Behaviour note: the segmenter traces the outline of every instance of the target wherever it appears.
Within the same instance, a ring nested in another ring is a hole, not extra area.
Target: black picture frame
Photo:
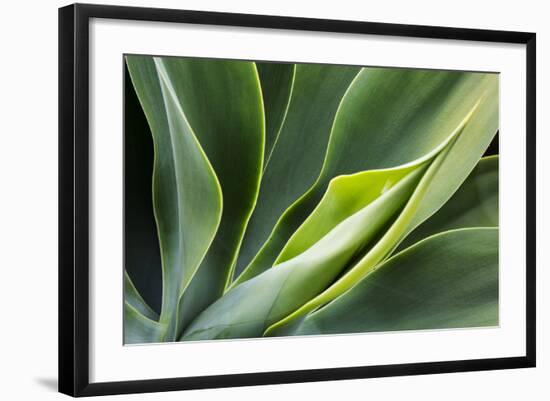
[[[74,4],[59,9],[59,341],[59,391],[72,396],[87,396],[287,383],[350,379],[533,367],[536,363],[536,326],[535,303],[536,257],[535,253],[536,233],[535,175],[536,67],[536,37],[535,33],[334,20],[163,9],[79,4]],[[526,175],[526,235],[526,355],[515,357],[387,365],[222,375],[95,383],[89,382],[89,230],[89,134],[88,99],[89,23],[91,18],[170,22],[212,25],[394,36],[525,44],[526,48]]]

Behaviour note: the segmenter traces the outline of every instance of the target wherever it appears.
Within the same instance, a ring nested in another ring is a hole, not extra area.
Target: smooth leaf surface
[[[352,175],[336,177],[331,181],[325,194],[316,208],[289,240],[274,264],[278,264],[300,254],[315,243],[339,223],[354,213],[363,208],[402,179],[407,174],[422,165],[427,165],[438,153],[437,147],[434,152],[402,167],[382,170],[370,170]],[[477,212],[469,210],[463,210],[463,214],[470,214],[462,219],[457,215],[454,219],[463,220],[463,224],[476,218],[481,218],[482,209]],[[489,205],[479,205],[471,198],[468,207],[473,208],[486,209]],[[454,201],[465,208],[466,204],[460,199]],[[449,141],[442,143],[441,150],[454,138],[450,137]],[[498,164],[491,169],[495,168],[498,175]],[[453,202],[450,208],[456,209]],[[447,220],[450,229],[452,224]]]
[[[330,284],[360,250],[371,242],[376,240],[379,234],[392,220],[409,198],[426,168],[418,167],[409,173],[396,184],[362,209],[341,222],[318,242],[299,255],[235,287],[203,312],[185,331],[183,339],[188,340],[261,336],[266,327],[295,309]],[[346,177],[353,182],[355,177]]]
[[[494,326],[499,323],[498,306],[499,293],[498,274],[498,228],[478,228],[453,230],[429,237],[387,260],[349,291],[326,306],[306,317],[304,321],[285,334],[300,335],[372,332],[389,331]]]
[[[457,187],[473,167],[469,160],[480,156],[477,151],[478,147],[486,148],[498,126],[498,76],[493,74],[378,68],[365,68],[356,77],[346,93],[336,115],[323,167],[319,177],[313,186],[283,214],[267,241],[237,282],[242,282],[271,267],[288,239],[316,205],[333,177],[365,170],[387,168],[407,164],[432,152],[453,137],[481,98],[485,98],[475,123],[465,130],[473,131],[480,136],[476,140],[469,135],[459,135],[468,139],[457,139],[458,157],[470,151],[463,148],[475,141],[473,153],[468,155],[466,163],[458,163],[449,181],[449,187]],[[428,210],[417,213],[420,221],[427,217]]]
[[[253,62],[176,58],[158,59],[190,124],[214,169],[219,180],[223,196],[223,214],[215,238],[191,283],[183,295],[179,306],[178,333],[203,309],[222,294],[229,279],[247,223],[257,198],[262,170],[264,147],[264,114],[262,96],[257,70]],[[188,232],[194,232],[194,227],[187,227]]]
[[[354,285],[379,263],[388,257],[391,253],[410,232],[439,209],[453,194],[467,177],[489,145],[498,128],[498,76],[494,74],[472,74],[477,78],[473,87],[468,86],[478,97],[454,130],[459,132],[434,160],[423,177],[407,205],[393,224],[375,246],[373,246],[357,264],[327,289],[297,310],[268,329],[267,332],[275,331],[336,298],[348,290]],[[464,105],[454,105],[459,108]]]
[[[442,208],[408,235],[395,251],[403,250],[421,240],[437,233],[453,229],[473,227],[498,227],[499,217],[499,160],[498,156],[483,157],[461,186],[449,200],[444,204]]]
[[[240,252],[235,272],[237,276],[250,262],[270,234],[273,227],[285,209],[309,188],[317,177],[322,165],[334,116],[343,95],[352,80],[360,69],[356,67],[343,67],[335,68],[329,65],[299,64],[296,67],[291,99],[285,119],[263,175],[257,205],[249,222]]]
[[[153,141],[150,128],[132,83],[126,65],[125,67],[124,104],[124,215],[124,270],[128,274],[140,295],[156,313],[160,313],[162,297],[162,273],[160,251],[156,223],[154,217],[151,184],[154,159]]]
[[[158,321],[159,317],[157,313],[153,311],[147,303],[143,299],[137,290],[129,276],[125,270],[124,272],[124,300],[130,305],[137,311],[145,317],[149,319],[154,321]]]
[[[283,123],[286,116],[291,97],[295,74],[296,64],[289,64],[260,62],[256,62],[256,65],[261,85],[265,116],[265,133],[264,170],[269,163],[270,157]]]
[[[391,170],[372,170],[347,176],[339,176],[332,180],[319,204],[290,239],[275,262],[276,265],[293,258],[301,254],[317,242],[341,222],[365,207],[378,198],[418,166],[399,168]]]
[[[149,123],[153,137],[155,156],[153,175],[153,202],[161,253],[163,274],[163,295],[160,322],[168,327],[166,339],[174,339],[178,301],[183,289],[187,286],[202,260],[216,232],[221,218],[222,198],[220,185],[212,167],[187,120],[175,93],[174,88],[161,63],[149,57],[135,56],[128,56],[126,60],[133,83]]]
[[[482,325],[493,324],[492,282],[482,274],[489,262],[472,273],[459,263],[457,254],[468,262],[468,252],[461,252],[463,230],[481,238],[468,249],[479,254],[481,264],[490,252],[496,255],[498,304],[498,234],[495,243],[482,236],[498,224],[498,156],[479,161],[498,129],[498,74],[466,72],[280,64],[186,58],[127,56],[128,71],[151,130],[154,155],[152,198],[162,264],[162,307],[159,315],[148,306],[129,276],[125,275],[124,336],[127,343],[250,337],[333,332],[386,330]],[[362,311],[372,306],[365,298],[390,303],[389,317],[379,313],[383,307],[374,305],[364,321],[348,319],[342,308],[324,316],[339,304]],[[458,285],[444,297],[438,292],[453,277]],[[413,297],[411,291],[423,288],[432,298]],[[143,270],[157,267],[145,262],[131,265]],[[434,266],[452,265],[448,276]],[[431,314],[423,319],[415,300]],[[457,241],[436,242],[449,235]],[[465,294],[473,303],[457,301]],[[396,270],[409,279],[398,281]],[[395,294],[390,280],[396,281]],[[433,298],[442,302],[428,303]]]
[[[144,316],[140,313],[131,305],[125,301],[124,304],[124,344],[154,343],[163,341],[163,339],[167,329],[166,325],[154,321]]]

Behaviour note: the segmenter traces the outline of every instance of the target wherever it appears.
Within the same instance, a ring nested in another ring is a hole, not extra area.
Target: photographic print
[[[499,73],[485,72],[210,59],[140,55],[124,55],[124,344],[274,337],[349,334],[414,330],[499,326],[499,167],[498,144],[499,116]]]

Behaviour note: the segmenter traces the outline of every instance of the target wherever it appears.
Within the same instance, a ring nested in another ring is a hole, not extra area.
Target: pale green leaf
[[[235,271],[237,276],[252,259],[269,236],[272,229],[283,212],[288,207],[314,183],[322,166],[330,132],[336,110],[344,93],[359,70],[357,67],[336,67],[328,65],[297,64],[290,103],[275,145],[272,150],[262,178],[261,186],[256,207],[249,222],[240,252]]]
[[[491,156],[482,159],[461,186],[449,200],[444,204],[442,208],[408,235],[395,251],[402,250],[427,237],[437,233],[453,229],[473,227],[498,227],[499,219],[499,160],[498,156]]]
[[[131,305],[125,301],[124,304],[124,324],[123,328],[124,342],[125,345],[132,344],[147,343],[162,342],[167,329],[166,324],[162,324],[152,320],[144,316],[140,313]]]
[[[361,249],[376,240],[407,201],[425,170],[424,166],[418,166],[369,204],[341,222],[320,240],[301,254],[233,288],[198,316],[185,331],[183,339],[188,340],[261,336],[266,327],[294,310],[331,283]],[[375,182],[386,182],[386,178],[375,174],[367,177]],[[352,176],[343,179],[359,185],[365,184],[365,180],[357,180]],[[388,177],[395,177],[395,172],[388,172]]]
[[[387,260],[342,296],[308,316],[301,322],[286,332],[277,334],[300,335],[349,333],[492,326],[499,324],[498,237],[498,228],[476,228],[447,231],[427,238]]]
[[[336,176],[365,170],[388,168],[409,163],[428,154],[451,137],[461,125],[466,117],[483,96],[491,99],[491,108],[494,102],[494,88],[498,86],[498,75],[464,72],[376,68],[365,68],[356,77],[344,96],[336,114],[324,163],[319,178],[311,188],[284,212],[266,242],[236,282],[240,283],[271,267],[285,244],[317,204],[331,179]],[[496,131],[498,122],[492,109],[486,110],[485,101],[479,114],[490,113],[477,119],[479,125],[487,124],[486,131],[480,126],[475,129],[484,133],[478,138],[476,146],[485,148]],[[459,185],[472,168],[469,161],[455,171],[449,179],[450,186]],[[465,142],[461,139],[454,145],[459,148],[470,145],[470,139]],[[425,219],[425,211],[419,211],[417,219]],[[470,156],[480,158],[479,154],[475,151]],[[284,176],[289,181],[293,181],[292,176]]]
[[[459,127],[465,122],[460,132],[433,161],[401,214],[388,230],[357,264],[327,289],[297,310],[268,329],[266,333],[282,329],[296,319],[333,300],[348,290],[373,269],[391,253],[404,238],[410,232],[440,208],[453,194],[469,174],[491,141],[498,128],[498,76],[491,74],[483,74],[475,87],[469,88],[479,96]]]

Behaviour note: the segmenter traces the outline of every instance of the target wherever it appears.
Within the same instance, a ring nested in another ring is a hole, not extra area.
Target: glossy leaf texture
[[[390,331],[493,326],[498,325],[498,228],[472,228],[447,231],[429,237],[393,256],[364,278],[347,293],[307,317],[285,335],[307,335]]]
[[[498,129],[498,77],[494,75],[461,72],[376,68],[365,68],[354,78],[339,106],[332,127],[325,159],[319,176],[313,185],[282,214],[267,240],[236,283],[242,282],[271,267],[289,238],[308,216],[320,199],[331,179],[339,175],[374,169],[383,169],[406,164],[428,155],[455,135],[473,109],[479,106],[480,112],[476,113],[476,119],[464,130],[469,132],[456,142],[459,157],[465,146],[470,146],[472,141],[477,141],[472,152],[456,170],[456,177],[449,179],[449,188],[454,187],[453,191],[471,170]],[[418,219],[423,220],[425,212],[420,212]],[[478,139],[471,139],[472,135],[479,135]]]

